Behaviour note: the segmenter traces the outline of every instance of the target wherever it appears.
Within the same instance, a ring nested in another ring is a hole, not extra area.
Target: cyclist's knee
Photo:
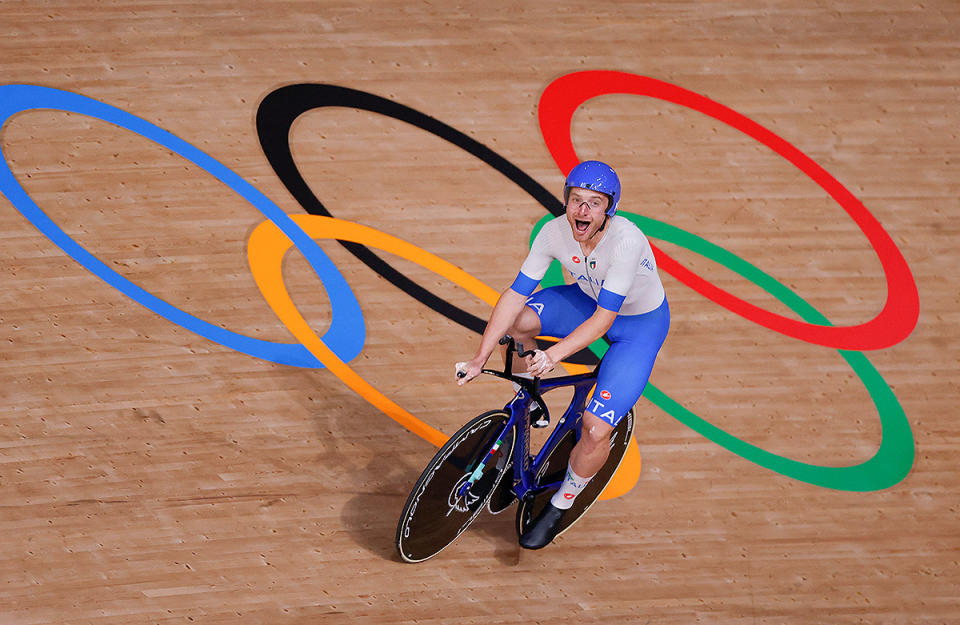
[[[582,422],[581,441],[591,447],[609,446],[609,442],[613,427],[609,424],[588,411],[584,413]]]
[[[517,337],[531,337],[539,334],[541,326],[539,317],[533,310],[525,306],[514,322],[510,329],[510,335]]]

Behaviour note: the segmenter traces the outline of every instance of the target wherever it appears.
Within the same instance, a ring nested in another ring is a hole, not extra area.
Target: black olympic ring
[[[309,214],[334,217],[315,195],[299,171],[290,149],[290,130],[295,120],[306,111],[333,106],[365,110],[384,115],[413,125],[453,144],[489,165],[520,187],[552,214],[558,216],[564,214],[563,204],[540,184],[515,165],[486,146],[450,126],[412,108],[367,92],[334,85],[305,83],[281,87],[268,94],[259,105],[256,117],[257,134],[264,154],[277,176],[291,194]],[[347,250],[381,276],[434,311],[479,334],[483,333],[486,322],[429,291],[400,272],[364,245],[351,242],[339,241]],[[569,363],[593,365],[599,360],[589,349],[584,349],[567,359]]]

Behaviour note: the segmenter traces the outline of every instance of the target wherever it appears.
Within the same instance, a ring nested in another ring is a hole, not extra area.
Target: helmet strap
[[[589,237],[592,239],[598,234],[603,231],[609,218],[609,215],[605,215],[605,217],[604,221],[599,229],[592,235]]]

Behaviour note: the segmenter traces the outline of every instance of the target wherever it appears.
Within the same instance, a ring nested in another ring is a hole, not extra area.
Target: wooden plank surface
[[[392,547],[397,514],[434,447],[397,424],[327,371],[270,363],[207,340],[143,308],[71,259],[4,199],[0,200],[0,571],[0,624],[257,623],[478,623],[947,624],[960,622],[960,498],[957,473],[958,321],[960,6],[955,2],[576,2],[476,4],[390,2],[78,2],[0,2],[0,85],[30,84],[81,94],[147,120],[205,151],[291,214],[305,213],[271,168],[257,137],[256,112],[262,99],[285,84],[324,83],[365,91],[434,117],[501,155],[555,195],[563,184],[536,122],[540,95],[554,79],[581,70],[616,70],[667,81],[725,105],[781,136],[819,164],[864,203],[902,252],[920,292],[920,321],[907,339],[866,356],[892,390],[911,426],[916,458],[907,477],[886,489],[866,493],[824,488],[775,473],[716,445],[645,399],[637,407],[642,476],[629,494],[597,504],[579,525],[543,552],[524,552],[516,545],[512,515],[484,516],[440,557],[420,565],[401,564]],[[216,326],[267,341],[293,341],[260,295],[249,269],[245,244],[264,215],[203,169],[140,135],[97,118],[45,107],[16,114],[3,125],[0,148],[18,182],[56,225],[114,270],[149,292]],[[623,207],[693,233],[736,254],[791,288],[836,325],[857,325],[877,316],[889,296],[881,262],[858,227],[816,183],[771,150],[711,117],[654,98],[617,94],[592,99],[576,111],[571,131],[578,154],[614,163],[624,182]],[[503,175],[451,144],[398,119],[339,106],[306,112],[292,126],[289,143],[303,177],[332,214],[408,240],[501,291],[515,276],[543,207]],[[802,463],[839,467],[864,463],[877,452],[883,433],[870,393],[838,351],[783,336],[736,316],[662,272],[674,320],[651,382],[683,406],[746,442]],[[347,279],[363,310],[367,339],[352,368],[404,409],[448,435],[469,417],[506,401],[510,390],[487,380],[458,389],[450,382],[451,363],[472,353],[478,336],[393,287],[333,240],[319,243]],[[748,302],[796,319],[798,315],[765,291],[696,252],[656,240],[676,260]],[[318,334],[331,326],[331,302],[304,257],[291,251],[283,263],[291,297]],[[487,317],[489,305],[411,261],[383,254],[400,272],[474,316]]]

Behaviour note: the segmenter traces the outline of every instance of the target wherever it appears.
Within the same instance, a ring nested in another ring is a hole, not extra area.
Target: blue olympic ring
[[[40,108],[67,111],[94,117],[133,132],[169,149],[198,166],[222,182],[256,208],[288,237],[305,257],[321,281],[330,301],[332,312],[331,325],[322,340],[344,362],[354,360],[365,344],[365,323],[360,305],[346,280],[331,260],[313,240],[268,198],[241,177],[207,154],[169,132],[134,115],[84,96],[51,88],[28,85],[0,85],[0,129],[16,113]],[[40,209],[15,178],[0,147],[0,190],[21,214],[62,250],[87,269],[124,294],[155,313],[203,337],[240,352],[280,364],[303,367],[324,367],[303,345],[271,342],[234,333],[199,319],[157,297],[118,274],[76,242],[61,229]]]

